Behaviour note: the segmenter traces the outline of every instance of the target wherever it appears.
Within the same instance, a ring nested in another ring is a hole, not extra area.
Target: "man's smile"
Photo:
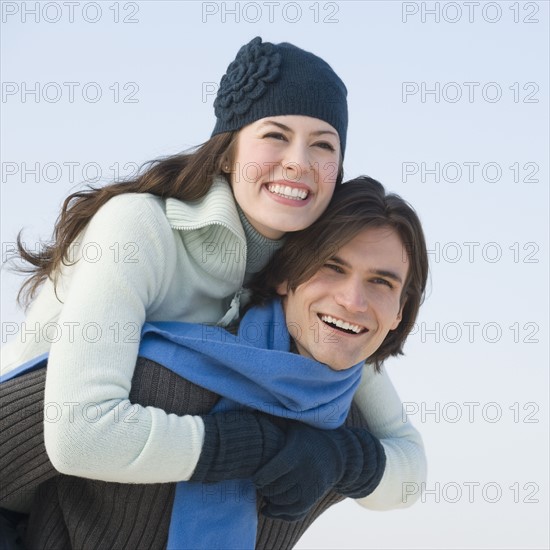
[[[348,333],[357,334],[361,334],[369,331],[366,327],[356,324],[325,314],[317,314],[321,321],[332,328]]]

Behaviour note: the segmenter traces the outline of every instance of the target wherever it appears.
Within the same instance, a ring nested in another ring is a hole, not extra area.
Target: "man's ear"
[[[286,280],[276,286],[276,290],[277,294],[281,296],[287,296],[288,294],[288,281]]]
[[[401,305],[400,309],[398,313],[390,330],[394,330],[397,329],[402,319],[403,310],[406,303],[406,298]]]

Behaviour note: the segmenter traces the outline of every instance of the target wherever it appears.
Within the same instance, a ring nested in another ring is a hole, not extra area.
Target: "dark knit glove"
[[[315,429],[303,424],[291,423],[286,431],[286,442],[282,450],[253,476],[254,483],[260,494],[264,497],[266,504],[261,511],[267,517],[289,521],[296,521],[304,518],[312,507],[331,489],[345,496],[359,498],[369,495],[378,485],[384,472],[386,457],[381,443],[365,429],[343,427],[332,430]]]
[[[285,436],[283,430],[272,422],[265,414],[240,410],[216,413],[202,417],[205,425],[205,437],[200,457],[190,481],[213,483],[233,479],[251,478],[256,471],[270,460],[284,446]]]

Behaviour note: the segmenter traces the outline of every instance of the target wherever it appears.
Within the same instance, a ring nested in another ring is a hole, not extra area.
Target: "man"
[[[358,178],[338,188],[325,215],[308,229],[289,236],[285,245],[252,284],[254,306],[281,300],[286,326],[296,352],[340,372],[366,360],[361,381],[362,392],[358,392],[346,427],[327,430],[309,427],[300,422],[285,421],[279,434],[277,424],[258,416],[261,430],[270,432],[271,449],[249,473],[259,493],[263,514],[259,515],[256,548],[291,548],[313,520],[329,506],[348,495],[367,508],[384,509],[412,504],[401,502],[402,482],[423,481],[425,461],[420,435],[401,418],[401,404],[381,365],[388,356],[401,354],[404,342],[414,322],[424,293],[428,269],[426,248],[420,223],[412,208],[396,195],[386,195],[383,186],[369,178]],[[30,453],[34,462],[19,466],[13,478],[13,466],[22,460],[17,455],[16,435],[2,444],[11,460],[1,471],[12,471],[8,480],[11,499],[33,485],[40,489],[33,503],[25,541],[32,547],[48,541],[55,546],[85,546],[165,548],[170,524],[170,513],[176,493],[175,484],[124,485],[58,475],[48,462],[40,435],[40,424],[34,425],[35,447]],[[218,399],[217,393],[193,383],[150,360],[140,358],[132,384],[131,401],[146,406],[153,406],[178,415],[201,414],[209,420],[205,439],[214,443],[205,446],[191,480],[210,482],[231,476],[256,445],[240,447],[231,460],[220,448],[238,448],[234,435],[228,436],[224,426],[207,414]],[[39,393],[43,379],[36,372],[32,382],[13,383],[5,392],[11,395],[32,386]],[[40,404],[33,417],[42,419]],[[25,400],[18,399],[17,408],[25,407]],[[35,394],[29,408],[41,398]],[[318,391],[312,377],[311,392]]]

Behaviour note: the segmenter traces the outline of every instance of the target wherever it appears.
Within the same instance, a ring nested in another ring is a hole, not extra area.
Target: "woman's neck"
[[[269,239],[258,232],[251,224],[237,203],[237,208],[242,225],[245,233],[247,245],[247,256],[246,263],[245,284],[268,263],[274,253],[284,245],[284,237],[280,239],[276,240]]]

